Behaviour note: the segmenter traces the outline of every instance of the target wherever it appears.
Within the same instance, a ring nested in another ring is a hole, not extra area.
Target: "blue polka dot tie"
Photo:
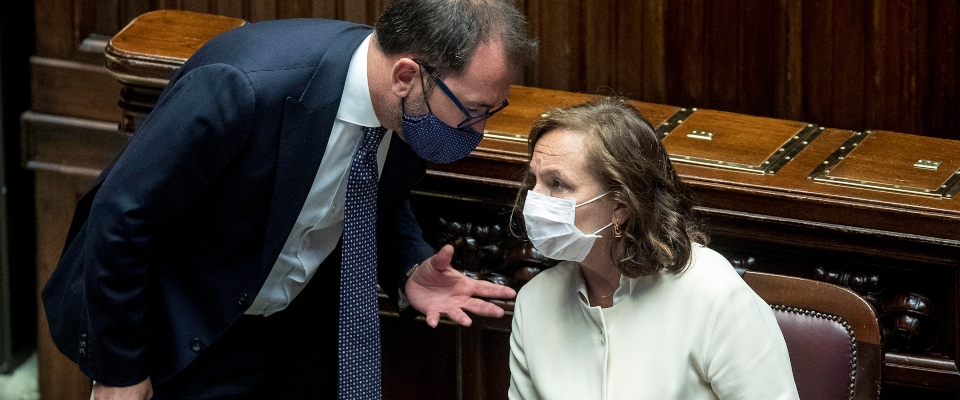
[[[380,346],[376,275],[377,267],[376,218],[376,205],[378,170],[376,153],[385,132],[383,127],[373,128],[363,127],[364,135],[359,149],[353,159],[347,185],[344,216],[343,255],[340,282],[338,385],[339,399],[381,399]]]

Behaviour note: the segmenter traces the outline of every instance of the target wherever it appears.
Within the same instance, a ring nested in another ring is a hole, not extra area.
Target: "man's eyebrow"
[[[490,109],[494,108],[494,105],[480,101],[478,102],[467,100],[464,105],[469,108],[485,108]]]

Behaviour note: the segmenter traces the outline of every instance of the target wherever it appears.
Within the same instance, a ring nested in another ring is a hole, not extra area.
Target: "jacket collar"
[[[372,28],[364,25],[348,25],[330,37],[317,39],[333,42],[324,53],[299,99],[288,97],[284,106],[279,144],[277,171],[270,209],[263,256],[264,271],[268,272],[274,263],[302,208],[317,173],[326,148],[342,94],[347,72],[352,55],[365,37],[369,36]]]

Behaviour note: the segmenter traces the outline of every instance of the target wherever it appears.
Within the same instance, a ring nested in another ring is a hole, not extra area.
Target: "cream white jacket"
[[[724,257],[708,248],[694,245],[690,266],[681,274],[660,273],[636,279],[622,278],[611,308],[590,307],[584,300],[586,293],[578,262],[565,262],[542,272],[523,287],[517,296],[511,336],[511,370],[510,399],[578,399],[756,399],[760,400],[799,399],[786,346],[772,309],[749,288]]]

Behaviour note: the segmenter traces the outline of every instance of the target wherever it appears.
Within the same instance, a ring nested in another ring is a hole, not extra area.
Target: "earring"
[[[613,231],[614,237],[618,238],[622,237],[622,232],[620,228],[619,219],[615,217],[615,222],[613,226]]]

